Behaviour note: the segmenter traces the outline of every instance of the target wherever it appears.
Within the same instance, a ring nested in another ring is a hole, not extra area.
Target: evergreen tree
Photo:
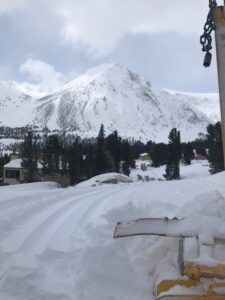
[[[154,167],[158,167],[162,165],[165,165],[167,161],[167,152],[168,152],[167,148],[168,148],[166,144],[162,143],[156,144],[154,143],[153,142],[149,148],[149,152],[152,162],[152,166]]]
[[[45,149],[43,149],[42,156],[41,165],[42,163],[42,169],[43,175],[45,175],[49,173],[48,165],[47,162],[47,158]]]
[[[129,176],[131,167],[132,168],[135,168],[135,164],[134,155],[132,147],[129,142],[125,140],[122,144],[123,157],[123,161],[122,168],[124,174],[128,176]]]
[[[68,173],[68,155],[67,150],[65,146],[65,144],[62,149],[61,158],[61,174],[64,175]]]
[[[221,126],[220,122],[217,122],[217,123],[213,125],[213,124],[208,125],[207,130],[208,153],[208,158],[210,165],[210,173],[213,174],[220,172],[224,170],[223,150],[222,139],[222,133]]]
[[[196,153],[197,154],[198,154],[202,155],[206,157],[207,155],[206,150],[208,147],[207,136],[203,136],[200,138],[198,138],[192,142],[191,141],[192,149],[194,149]]]
[[[26,134],[24,140],[22,144],[22,154],[21,152],[22,161],[21,166],[24,170],[24,182],[28,183],[37,181],[37,163],[38,157],[37,146],[36,141],[34,141],[32,132],[28,132],[27,136]]]
[[[142,142],[140,141],[136,141],[136,140],[132,142],[132,146],[133,152],[135,159],[138,159],[139,155],[143,153],[148,152],[146,145]]]
[[[43,173],[46,174],[51,174],[55,172],[59,172],[59,158],[61,153],[62,155],[63,151],[62,146],[59,140],[59,136],[57,135],[51,135],[47,137],[46,136],[43,152],[42,162],[43,166]]]
[[[113,133],[109,135],[106,139],[106,143],[108,152],[110,152],[111,156],[111,161],[112,171],[114,171],[119,172],[120,168],[120,162],[122,158],[122,144],[121,139],[118,135],[118,133],[119,132],[115,131]]]
[[[3,173],[4,167],[4,165],[8,163],[10,160],[10,159],[9,155],[5,153],[3,157],[2,153],[0,153],[0,179],[3,179],[4,171]]]
[[[68,166],[71,184],[72,185],[77,184],[80,180],[82,173],[82,158],[83,160],[82,153],[82,147],[80,142],[79,139],[76,139],[75,141],[70,147],[68,151]]]
[[[170,131],[169,136],[168,153],[166,169],[165,172],[166,172],[163,176],[168,180],[179,179],[180,177],[179,163],[181,158],[181,151],[180,132],[175,128],[174,128]]]
[[[190,165],[191,163],[192,158],[193,160],[194,154],[193,149],[191,144],[189,141],[187,144],[186,142],[183,146],[183,161],[185,165]]]
[[[87,178],[90,178],[94,176],[95,158],[95,152],[94,145],[90,144],[91,145],[86,145],[85,149],[83,153],[84,153],[83,162],[83,176]]]
[[[96,153],[95,166],[94,171],[95,175],[98,175],[103,173],[110,172],[112,169],[109,162],[109,154],[107,153],[105,135],[104,130],[104,126],[102,123],[97,139],[97,146]]]

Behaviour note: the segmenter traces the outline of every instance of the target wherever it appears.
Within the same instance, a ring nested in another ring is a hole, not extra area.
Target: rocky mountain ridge
[[[72,132],[84,137],[89,137],[96,136],[99,130],[101,124],[104,124],[106,135],[116,129],[122,137],[140,139],[144,141],[150,140],[159,141],[167,141],[169,131],[174,127],[181,131],[181,136],[183,141],[192,140],[197,137],[199,132],[205,132],[208,124],[213,121],[212,117],[217,114],[216,101],[217,95],[208,97],[205,95],[194,95],[171,91],[156,87],[139,75],[132,72],[125,67],[115,64],[104,64],[89,70],[83,75],[69,83],[59,90],[52,94],[39,99],[36,99],[17,90],[13,85],[4,92],[2,86],[7,83],[0,82],[0,120],[2,125],[20,126],[26,124],[35,124],[41,127],[48,126],[51,130],[56,129],[68,132]],[[206,107],[205,102],[207,102],[209,109],[206,111],[207,115],[202,112]]]

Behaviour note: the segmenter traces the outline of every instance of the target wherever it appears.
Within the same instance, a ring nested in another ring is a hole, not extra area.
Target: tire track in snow
[[[12,252],[16,251],[21,248],[28,238],[32,236],[33,232],[37,230],[44,223],[46,224],[49,219],[53,221],[55,217],[59,216],[63,211],[71,208],[75,205],[77,205],[77,200],[82,201],[86,197],[90,197],[93,193],[93,195],[103,192],[98,190],[93,192],[91,191],[77,196],[71,190],[71,194],[73,193],[73,196],[69,197],[69,193],[66,198],[58,203],[52,203],[49,208],[42,213],[37,215],[31,220],[16,230],[12,232],[10,236],[4,239],[2,245],[2,250],[8,252]],[[59,193],[59,197],[61,196]],[[65,197],[65,195],[62,196]]]
[[[66,189],[57,189],[57,193],[52,191],[44,192],[45,197],[39,197],[40,193],[38,191],[38,197],[35,193],[32,195],[27,195],[23,201],[19,201],[15,203],[14,199],[12,203],[11,200],[9,205],[6,205],[4,209],[0,210],[0,245],[4,243],[5,239],[10,238],[11,234],[19,228],[28,222],[31,218],[35,218],[35,216],[40,215],[44,211],[48,210],[51,206],[55,206],[58,203],[65,203],[66,199],[70,196],[75,196],[75,193],[80,196],[89,193],[93,191],[93,187],[89,190],[77,189],[71,188]],[[24,202],[24,204],[21,203]]]
[[[27,202],[32,203],[38,200],[39,201],[46,198],[46,196],[51,192],[49,191],[43,191],[45,192],[38,193],[32,196],[32,194],[29,194],[25,196],[14,196],[11,198],[0,202],[0,211],[2,211],[6,209],[12,208],[22,204],[27,203]],[[54,197],[54,195],[58,195],[59,193],[58,191],[53,193],[52,197]],[[52,195],[52,192],[51,193]]]
[[[103,207],[107,206],[108,202],[112,201],[112,196],[118,194],[116,193],[129,192],[123,188],[118,190],[114,190],[106,194],[100,195],[100,197],[91,201],[89,198],[89,206],[87,207],[84,205],[79,206],[78,209],[71,213],[65,220],[54,234],[52,238],[49,242],[47,246],[50,248],[65,252],[69,251],[70,245],[70,238],[75,231],[76,231],[76,227],[83,227],[92,221],[91,216],[96,214],[97,210],[99,215]]]
[[[65,229],[63,225],[71,216],[76,220],[76,216],[80,219],[84,218],[85,212],[90,210],[90,206],[92,207],[98,202],[99,198],[93,200],[91,206],[90,203],[90,194],[78,199],[81,200],[75,204],[73,201],[64,207],[53,214],[37,227],[23,243],[18,250],[19,253],[28,254],[41,254],[46,248],[53,236],[57,234],[58,230],[62,227]],[[110,195],[116,192],[114,191],[106,192],[100,197],[101,199],[105,199],[109,195]],[[101,192],[99,191],[91,194],[97,195]],[[66,234],[66,230],[64,233]]]
[[[76,191],[75,189],[71,191],[71,190],[68,191],[62,188],[57,188],[59,189],[54,190],[54,193],[51,189],[36,193],[30,193],[24,196],[20,195],[21,196],[16,195],[6,200],[0,201],[0,211],[18,206],[22,204],[37,202],[42,201],[42,200],[47,202],[47,201],[57,199],[58,197],[65,194],[66,195],[73,195]],[[91,191],[79,191],[79,195],[84,194],[89,192]],[[49,199],[45,200],[47,196]],[[49,194],[51,196],[49,197],[48,196]],[[59,193],[61,190],[61,194]],[[63,200],[58,200],[61,201]]]

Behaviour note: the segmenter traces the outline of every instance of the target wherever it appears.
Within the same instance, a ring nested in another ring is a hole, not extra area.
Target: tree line
[[[33,182],[38,180],[38,162],[40,159],[43,176],[48,175],[50,176],[57,173],[61,175],[68,175],[70,179],[70,184],[73,185],[83,180],[89,179],[94,176],[109,172],[120,172],[126,175],[130,175],[130,169],[135,167],[135,158],[131,143],[127,140],[120,137],[116,131],[106,137],[104,130],[104,125],[101,126],[97,139],[82,139],[79,137],[74,137],[59,135],[53,135],[45,136],[42,142],[38,141],[31,131],[26,135],[21,147],[22,167],[24,170],[24,182]]]
[[[195,140],[194,142],[182,143],[181,144],[180,133],[175,127],[170,132],[168,138],[169,140],[168,145],[160,144],[156,144],[155,147],[151,147],[152,151],[150,149],[152,161],[152,165],[155,166],[166,164],[166,167],[164,176],[166,180],[180,179],[180,161],[186,165],[190,165],[192,160],[195,156],[197,154],[208,159],[209,165],[209,171],[211,174],[215,174],[224,170],[223,146],[222,141],[222,133],[220,121],[215,124],[209,124],[207,127],[207,133],[200,138]]]
[[[79,137],[74,137],[55,134],[44,137],[41,142],[30,132],[26,135],[21,148],[22,166],[25,171],[25,182],[32,182],[37,180],[38,161],[41,157],[43,175],[49,175],[57,173],[62,175],[68,175],[70,179],[70,184],[73,185],[97,175],[109,172],[119,172],[129,176],[131,168],[135,168],[135,161],[141,153],[148,152],[151,158],[153,168],[166,165],[164,176],[166,180],[180,179],[180,162],[188,166],[196,154],[202,155],[207,157],[210,165],[210,173],[214,174],[223,170],[223,158],[221,126],[219,122],[213,125],[211,123],[207,128],[207,134],[200,137],[193,142],[181,143],[180,132],[174,127],[170,132],[168,138],[168,144],[149,141],[145,144],[140,141],[122,139],[115,130],[111,135],[105,136],[104,127],[102,123],[97,139],[82,139]]]

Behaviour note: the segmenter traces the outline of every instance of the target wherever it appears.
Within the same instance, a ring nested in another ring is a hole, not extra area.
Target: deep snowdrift
[[[167,182],[163,181],[138,182],[119,184],[108,184],[92,187],[87,185],[60,189],[53,183],[42,183],[5,187],[0,187],[0,299],[9,300],[21,300],[27,299],[38,300],[65,299],[76,300],[115,300],[154,299],[153,292],[154,281],[161,275],[159,261],[164,261],[164,274],[171,271],[171,262],[175,262],[177,246],[173,239],[153,237],[136,237],[116,240],[112,238],[116,222],[120,220],[127,220],[144,217],[163,217],[184,216],[192,218],[192,221],[200,215],[225,220],[225,184],[225,172],[212,176],[205,176],[207,167],[192,165],[193,171],[186,172],[188,167],[182,167],[181,174],[192,174],[190,178],[186,175],[185,180]],[[196,169],[199,175],[201,167],[203,177],[191,178]]]

